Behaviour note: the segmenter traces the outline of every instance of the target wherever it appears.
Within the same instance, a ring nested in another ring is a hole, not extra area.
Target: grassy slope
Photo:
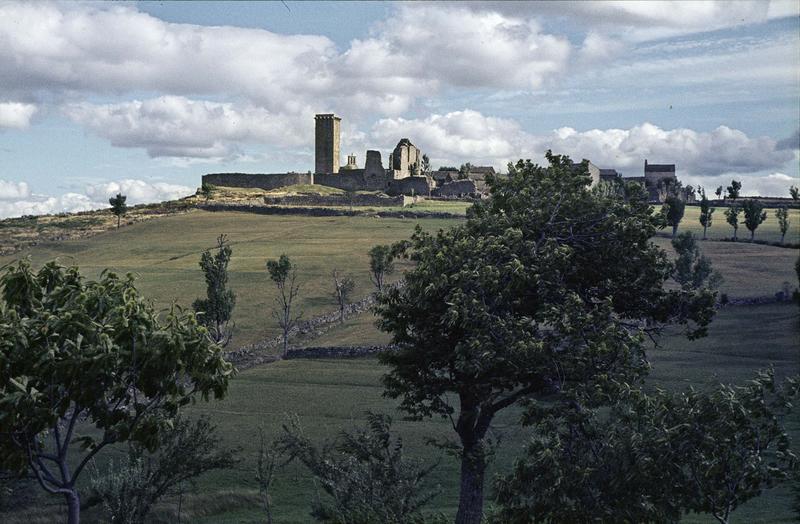
[[[264,260],[285,252],[297,260],[305,277],[304,306],[311,314],[334,306],[327,295],[329,267],[336,265],[355,274],[360,295],[371,290],[366,273],[366,251],[372,244],[406,238],[416,221],[390,219],[285,217],[196,212],[140,224],[94,238],[38,247],[29,253],[36,264],[59,255],[93,273],[106,266],[140,273],[141,289],[164,305],[174,299],[187,304],[202,291],[202,277],[196,265],[201,249],[212,245],[217,232],[227,232],[235,243],[231,283],[239,294],[238,314],[239,336],[253,337],[274,332],[266,312],[272,293],[262,269]],[[208,412],[219,426],[226,443],[242,446],[245,462],[235,471],[213,474],[201,481],[199,494],[186,504],[194,522],[261,522],[252,473],[259,425],[270,435],[278,434],[285,413],[298,413],[308,433],[317,439],[362,421],[364,410],[393,412],[395,403],[382,398],[379,380],[382,370],[373,359],[342,361],[288,361],[247,370],[234,380],[229,397],[221,402],[197,405],[195,412]],[[746,379],[756,369],[773,363],[782,374],[798,370],[798,313],[791,304],[729,308],[721,311],[708,338],[690,344],[677,336],[666,336],[663,349],[652,352],[654,368],[650,383],[671,387]],[[709,242],[701,245],[726,277],[731,296],[755,296],[774,293],[790,275],[798,251],[753,245]],[[278,522],[305,522],[314,487],[300,470],[289,468],[277,477],[273,496]],[[412,456],[427,461],[439,458],[439,452],[423,445],[425,438],[450,435],[446,420],[433,420],[415,423],[397,423]],[[791,517],[787,492],[774,490],[737,512],[736,521],[788,521]],[[333,330],[313,344],[384,343],[386,336],[377,332],[367,314]],[[457,469],[453,460],[445,456],[434,480],[445,490],[431,508],[451,512],[455,506]],[[506,469],[523,440],[522,432],[511,425],[515,414],[509,411],[499,420],[498,427],[506,435],[494,468]],[[417,221],[428,230],[446,226],[453,221]],[[666,238],[656,241],[666,246]]]

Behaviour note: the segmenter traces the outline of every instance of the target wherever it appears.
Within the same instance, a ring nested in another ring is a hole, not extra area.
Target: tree
[[[111,206],[111,210],[113,214],[117,217],[117,230],[120,227],[121,217],[125,215],[127,211],[126,196],[119,193],[114,197],[108,200]]]
[[[203,182],[200,189],[200,194],[204,197],[206,202],[208,202],[216,189],[216,186],[209,183]]]
[[[718,186],[715,192],[717,199],[723,198],[723,186]]]
[[[385,287],[385,278],[394,273],[395,269],[394,261],[398,254],[398,249],[392,246],[384,245],[376,245],[369,251],[370,265],[370,276],[373,283],[376,287],[379,293],[382,293]],[[401,251],[405,246],[400,246]]]
[[[685,210],[685,202],[677,196],[667,196],[663,204],[661,212],[666,225],[673,227],[672,228],[672,238],[676,236],[679,224],[684,216]]]
[[[781,244],[785,243],[784,242],[785,236],[788,231],[790,223],[789,218],[788,208],[784,205],[779,207],[775,212],[781,234]]]
[[[231,290],[227,289],[228,275],[228,266],[232,255],[232,251],[225,234],[217,236],[217,246],[215,254],[211,250],[207,250],[202,253],[199,265],[203,272],[207,287],[206,298],[195,300],[192,306],[202,324],[207,328],[212,340],[223,347],[228,345],[232,337],[235,325],[232,321],[232,313],[236,300],[236,294]]]
[[[720,274],[713,270],[711,262],[701,254],[693,233],[687,231],[674,238],[671,243],[677,255],[674,265],[673,280],[687,291],[704,287],[715,290],[721,282],[722,278]]]
[[[713,219],[712,216],[716,208],[710,207],[710,201],[707,199],[705,190],[702,187],[699,192],[701,197],[700,208],[700,214],[699,219],[700,223],[703,227],[703,240],[707,240],[707,229],[712,226]]]
[[[279,293],[275,300],[279,307],[273,313],[282,330],[283,342],[282,357],[286,356],[288,352],[288,340],[289,334],[303,314],[301,313],[295,315],[292,311],[293,303],[299,292],[299,285],[297,281],[297,268],[286,255],[282,254],[278,260],[269,260],[266,265],[270,278],[275,284]]]
[[[458,179],[468,179],[472,167],[470,163],[468,162],[466,163],[461,165],[460,169],[459,167]]]
[[[799,198],[800,200],[800,189],[797,187],[792,185],[791,187],[790,185],[790,195],[793,201],[797,202]]]
[[[337,441],[324,443],[321,448],[316,447],[304,434],[296,418],[283,426],[284,434],[277,442],[279,450],[291,460],[298,460],[310,471],[325,492],[331,497],[332,503],[324,503],[317,498],[312,509],[312,515],[317,521],[335,524],[368,524],[373,523],[402,524],[420,521],[420,508],[438,494],[437,489],[426,489],[424,485],[428,476],[438,463],[425,467],[404,457],[402,441],[391,433],[392,419],[387,415],[367,413],[367,428],[360,428],[353,432],[342,432]]]
[[[727,198],[731,199],[735,203],[736,199],[739,198],[742,185],[740,181],[732,180],[731,185],[727,187]]]
[[[159,451],[150,455],[143,446],[134,444],[130,448],[127,458],[118,464],[111,461],[104,475],[97,475],[92,480],[92,496],[102,502],[110,518],[110,523],[141,524],[157,502],[164,497],[176,493],[186,482],[191,482],[208,471],[232,468],[237,462],[235,456],[236,450],[220,448],[220,439],[216,434],[216,429],[206,417],[193,421],[178,416],[172,427],[161,428],[159,435]]]
[[[747,229],[751,232],[751,236],[750,240],[753,242],[755,230],[767,219],[767,213],[763,208],[763,204],[759,201],[755,199],[748,199],[742,202],[742,207],[744,214],[744,218]]]
[[[270,491],[275,471],[278,465],[278,460],[279,454],[274,449],[270,449],[266,441],[263,428],[260,428],[260,445],[256,468],[256,478],[262,498],[267,519],[267,524],[272,524],[271,502]]]
[[[422,174],[426,176],[430,174],[431,170],[430,161],[428,155],[423,153],[421,166]]]
[[[734,230],[733,239],[735,241],[737,240],[737,236],[739,224],[739,216],[742,211],[741,207],[738,204],[734,203],[725,210],[725,215],[727,223],[732,226]]]
[[[776,385],[772,372],[765,372],[743,386],[720,385],[708,393],[693,391],[670,393],[658,389],[654,394],[645,394],[634,388],[624,391],[607,415],[601,417],[597,410],[581,409],[574,405],[557,408],[531,405],[522,420],[536,429],[523,457],[516,460],[512,472],[496,479],[495,490],[499,510],[496,517],[502,523],[543,522],[580,522],[589,514],[597,522],[677,522],[685,512],[709,512],[721,523],[726,524],[733,510],[765,489],[787,480],[799,469],[782,422],[790,411],[792,398],[797,396],[797,378],[787,380],[784,386]]]
[[[26,261],[6,268],[0,279],[0,384],[0,468],[21,472],[31,471],[44,491],[65,497],[68,508],[68,523],[77,524],[80,518],[80,499],[77,481],[85,468],[97,454],[111,444],[130,441],[155,451],[159,444],[159,429],[169,424],[179,408],[199,396],[221,398],[226,391],[232,368],[221,356],[221,349],[208,338],[205,328],[197,322],[194,315],[175,306],[162,315],[135,289],[132,275],[122,278],[105,270],[97,281],[85,281],[76,267],[65,268],[52,261],[34,272]]]
[[[337,269],[333,269],[332,276],[334,283],[334,288],[333,295],[338,304],[340,316],[340,323],[344,323],[345,315],[345,308],[348,303],[355,288],[355,282],[351,277],[340,275]]]
[[[386,396],[402,399],[399,407],[415,419],[439,415],[450,420],[459,442],[454,445],[461,462],[460,497],[456,523],[477,524],[482,517],[485,468],[492,451],[489,429],[497,413],[525,399],[571,395],[588,403],[597,402],[601,393],[611,395],[615,384],[636,379],[647,367],[643,340],[666,323],[681,323],[690,337],[703,336],[713,314],[716,293],[707,288],[693,290],[665,288],[674,270],[665,252],[650,242],[660,221],[652,213],[641,188],[627,199],[588,189],[591,181],[586,168],[575,170],[570,159],[548,153],[549,168],[519,160],[506,178],[490,180],[491,198],[472,205],[465,224],[432,235],[417,228],[407,253],[416,266],[404,276],[404,285],[381,294],[377,308],[381,328],[390,333],[398,349],[378,357],[390,369],[383,379]],[[618,253],[627,254],[624,263]]]

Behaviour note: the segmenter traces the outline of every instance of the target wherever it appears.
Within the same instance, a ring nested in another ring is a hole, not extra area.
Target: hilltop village
[[[297,184],[326,186],[349,191],[379,191],[391,195],[446,197],[480,197],[486,193],[486,175],[497,175],[493,167],[465,165],[462,169],[454,167],[441,167],[435,171],[431,169],[426,155],[407,138],[401,138],[389,156],[386,168],[379,150],[367,150],[363,167],[359,167],[356,156],[352,154],[348,155],[346,164],[340,167],[341,147],[340,136],[341,118],[333,114],[316,114],[315,119],[315,162],[313,171],[259,174],[231,173],[216,173],[204,175],[201,182],[215,186],[271,190]],[[586,159],[593,186],[603,182],[633,181],[641,183],[646,187],[651,201],[657,202],[662,199],[664,185],[677,184],[675,164],[651,164],[645,159],[643,176],[624,177],[615,169],[601,168]]]

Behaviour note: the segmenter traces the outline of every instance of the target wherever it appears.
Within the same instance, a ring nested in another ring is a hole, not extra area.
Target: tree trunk
[[[782,231],[781,242],[782,246],[784,244],[785,234],[787,233],[783,232]]]
[[[755,230],[751,230],[751,236],[750,241],[752,242],[754,239],[754,234]]]
[[[66,494],[65,495],[66,500],[68,507],[68,524],[79,524],[80,520],[80,500],[79,495],[75,487],[71,489],[73,490]]]
[[[120,228],[121,216],[122,215],[117,215],[118,220],[117,229],[119,229]]]
[[[483,452],[482,445],[479,443],[469,447],[464,447],[461,463],[461,474],[459,506],[455,522],[457,524],[480,524],[483,516],[484,481],[486,466],[486,458]]]
[[[704,226],[704,231],[703,240],[706,240],[707,238],[707,226]]]
[[[738,240],[737,239],[737,235],[738,229],[736,228],[734,228],[733,242],[734,241]]]
[[[675,237],[677,233],[678,228],[678,224],[674,224],[672,227],[672,238],[676,238]]]

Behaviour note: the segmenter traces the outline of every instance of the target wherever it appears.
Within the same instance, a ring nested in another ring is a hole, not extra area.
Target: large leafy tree
[[[680,197],[673,195],[666,197],[661,212],[666,225],[672,227],[672,238],[676,236],[679,225],[684,216],[685,210],[685,202]]]
[[[233,336],[234,324],[232,320],[232,312],[235,306],[236,296],[234,292],[227,287],[228,281],[228,267],[232,254],[232,250],[225,234],[221,234],[217,239],[217,247],[215,251],[207,250],[202,253],[199,265],[203,272],[206,283],[206,298],[194,300],[193,309],[198,313],[200,322],[205,325],[214,341],[223,347],[227,346]]]
[[[131,276],[124,278],[105,271],[98,281],[86,281],[75,267],[65,268],[51,262],[35,272],[26,261],[7,268],[0,278],[0,468],[32,473],[46,492],[66,498],[69,524],[80,522],[80,499],[77,482],[88,463],[108,445],[129,440],[152,450],[158,447],[158,429],[175,416],[179,407],[192,401],[198,395],[205,399],[224,396],[232,369],[193,314],[174,307],[162,317],[137,291]]]
[[[739,216],[741,215],[742,209],[738,204],[734,203],[725,210],[725,215],[727,223],[733,227],[734,234],[733,235],[733,240],[736,241],[738,232],[739,222]]]
[[[702,335],[713,314],[715,293],[709,289],[665,288],[675,269],[665,252],[650,242],[660,222],[642,194],[628,194],[627,199],[606,191],[590,191],[588,170],[575,170],[568,158],[547,153],[548,168],[521,161],[510,167],[508,179],[488,178],[493,197],[472,207],[465,224],[433,235],[417,230],[411,240],[408,255],[417,266],[405,275],[405,286],[389,290],[378,298],[381,328],[391,333],[399,349],[380,357],[390,368],[384,379],[387,396],[401,399],[400,407],[413,417],[441,416],[449,419],[458,438],[457,449],[462,463],[458,523],[478,523],[482,517],[485,468],[492,449],[488,433],[496,413],[524,399],[568,395],[590,405],[614,391],[614,384],[634,380],[647,369],[644,341],[648,332],[665,323],[683,323],[692,337]]]

